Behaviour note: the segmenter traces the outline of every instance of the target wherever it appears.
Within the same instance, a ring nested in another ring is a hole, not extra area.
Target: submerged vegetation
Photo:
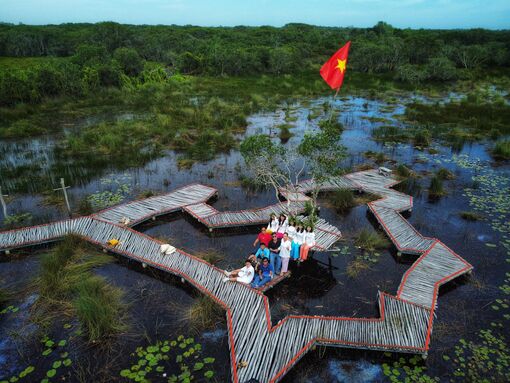
[[[41,271],[35,282],[35,288],[40,295],[34,314],[35,321],[43,325],[50,325],[52,321],[62,314],[66,317],[77,316],[89,340],[94,341],[101,341],[124,330],[122,294],[119,290],[111,286],[101,277],[97,276],[92,273],[93,268],[101,266],[111,262],[113,258],[99,254],[91,248],[78,236],[69,235],[56,247],[49,253],[43,256],[41,260]]]

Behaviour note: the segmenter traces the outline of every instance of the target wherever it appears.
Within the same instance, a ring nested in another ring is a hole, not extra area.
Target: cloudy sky
[[[290,22],[301,22],[310,24],[332,26],[371,26],[381,19],[399,28],[464,28],[481,27],[495,29],[510,29],[510,0],[292,0],[112,0],[0,0],[0,21],[14,23],[37,24],[55,24],[67,22],[88,22],[111,21],[135,24],[188,24],[208,26],[261,25],[280,26]]]

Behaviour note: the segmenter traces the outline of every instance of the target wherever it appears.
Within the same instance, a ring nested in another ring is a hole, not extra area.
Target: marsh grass
[[[436,173],[437,177],[441,179],[442,180],[452,180],[456,177],[455,176],[452,172],[445,168],[440,168]]]
[[[396,168],[396,173],[399,178],[407,178],[411,176],[412,175],[412,171],[406,166],[403,164],[399,164]]]
[[[86,329],[89,339],[95,341],[124,331],[127,327],[123,321],[119,317],[119,313],[123,311],[125,306],[121,303],[122,297],[122,291],[107,284],[103,278],[96,276],[90,276],[81,280],[74,288],[76,297],[73,301],[73,307],[82,326]]]
[[[389,247],[390,243],[386,237],[383,234],[366,229],[362,229],[358,234],[355,239],[355,245],[363,250],[372,251],[379,249]]]
[[[224,254],[222,254],[218,251],[214,249],[206,249],[208,250],[199,251],[194,253],[195,256],[206,261],[207,262],[213,265],[215,265],[221,261],[225,258]]]
[[[123,323],[124,315],[124,307],[121,291],[109,285],[104,278],[94,275],[91,270],[113,261],[113,258],[99,253],[93,249],[79,237],[74,235],[67,235],[64,240],[49,253],[42,256],[40,273],[34,282],[34,288],[38,291],[40,296],[34,308],[33,317],[35,322],[44,326],[48,326],[63,315],[70,317],[77,316],[90,341],[104,340],[122,331],[126,327]]]
[[[354,197],[354,193],[348,189],[340,189],[336,191],[329,194],[328,197],[329,202],[337,212],[345,212],[356,206],[356,202]]]
[[[485,218],[485,216],[477,212],[471,211],[463,211],[459,212],[459,216],[460,215],[462,219],[469,221],[475,221],[484,220]]]
[[[369,264],[364,260],[362,258],[356,257],[356,258],[349,262],[346,268],[346,273],[349,278],[354,279],[358,277],[360,273],[370,268]]]
[[[4,305],[10,298],[10,296],[8,292],[4,288],[0,288],[0,308],[4,306]]]
[[[197,297],[190,307],[186,309],[181,317],[184,321],[188,322],[193,332],[198,334],[206,330],[215,328],[218,324],[223,322],[225,317],[223,309],[215,302],[210,298],[206,296]]]
[[[288,124],[283,124],[278,126],[279,131],[279,137],[282,142],[285,143],[294,135],[289,129],[293,127],[292,125]]]
[[[503,140],[505,141],[500,141],[496,143],[492,151],[492,154],[495,159],[502,160],[506,160],[510,159],[510,140]]]
[[[443,182],[441,178],[436,175],[434,175],[431,179],[430,184],[428,190],[430,198],[431,197],[436,198],[442,196],[446,193],[443,186]]]

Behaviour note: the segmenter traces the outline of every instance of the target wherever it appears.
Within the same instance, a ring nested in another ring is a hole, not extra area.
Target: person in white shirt
[[[230,281],[235,281],[246,284],[250,284],[254,277],[255,271],[250,259],[246,259],[244,267],[238,270],[234,270],[233,272],[224,272],[228,276],[222,280],[225,282]]]
[[[288,238],[288,233],[284,233],[284,235],[281,242],[279,255],[281,259],[282,266],[281,267],[281,275],[285,275],[288,270],[288,266],[290,257],[291,247],[291,241],[289,237]]]
[[[289,221],[289,223],[286,231],[288,235],[291,240],[292,241],[295,236],[296,230],[295,223],[294,219],[290,218]]]
[[[271,216],[269,224],[267,225],[267,229],[271,232],[270,234],[278,232],[277,231],[279,226],[279,222],[278,219],[274,213],[270,215]]]
[[[298,224],[295,230],[294,236],[291,235],[292,243],[291,256],[293,260],[298,260],[300,257],[300,248],[304,241],[304,229],[302,225]]]
[[[307,226],[306,231],[304,234],[304,242],[301,246],[300,251],[300,261],[304,261],[307,259],[309,250],[311,248],[316,245],[315,238],[315,234],[311,226]]]
[[[286,215],[285,214],[281,214],[278,220],[277,237],[279,239],[283,238],[283,234],[287,231],[288,223],[288,219]]]

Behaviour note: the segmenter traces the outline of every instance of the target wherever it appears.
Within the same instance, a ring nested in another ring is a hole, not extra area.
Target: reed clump
[[[348,189],[341,189],[334,192],[330,193],[329,197],[329,201],[336,211],[341,212],[345,212],[352,208],[352,207],[356,206],[356,202],[354,197],[354,193]]]
[[[189,308],[184,311],[183,320],[187,321],[196,333],[200,333],[205,330],[214,328],[224,320],[224,311],[219,305],[210,298],[206,296],[199,296]]]
[[[379,249],[388,247],[390,243],[385,236],[378,232],[371,231],[367,229],[362,229],[358,234],[355,239],[355,245],[363,250],[372,251]]]
[[[500,141],[496,143],[492,151],[492,154],[495,159],[502,160],[506,160],[510,159],[510,140],[506,140],[504,141]]]
[[[34,320],[43,325],[50,325],[52,321],[58,319],[57,314],[72,317],[76,316],[90,341],[97,341],[104,340],[124,330],[126,326],[123,320],[125,316],[125,306],[122,302],[122,292],[108,284],[105,279],[93,274],[92,270],[111,262],[113,258],[98,253],[87,245],[78,235],[67,235],[62,242],[49,253],[44,255],[41,260],[41,268],[39,274],[34,283],[34,287],[39,293],[39,298],[34,309]]]
[[[442,179],[439,176],[435,175],[431,178],[431,180],[428,191],[430,197],[439,197],[445,194],[445,192]]]

